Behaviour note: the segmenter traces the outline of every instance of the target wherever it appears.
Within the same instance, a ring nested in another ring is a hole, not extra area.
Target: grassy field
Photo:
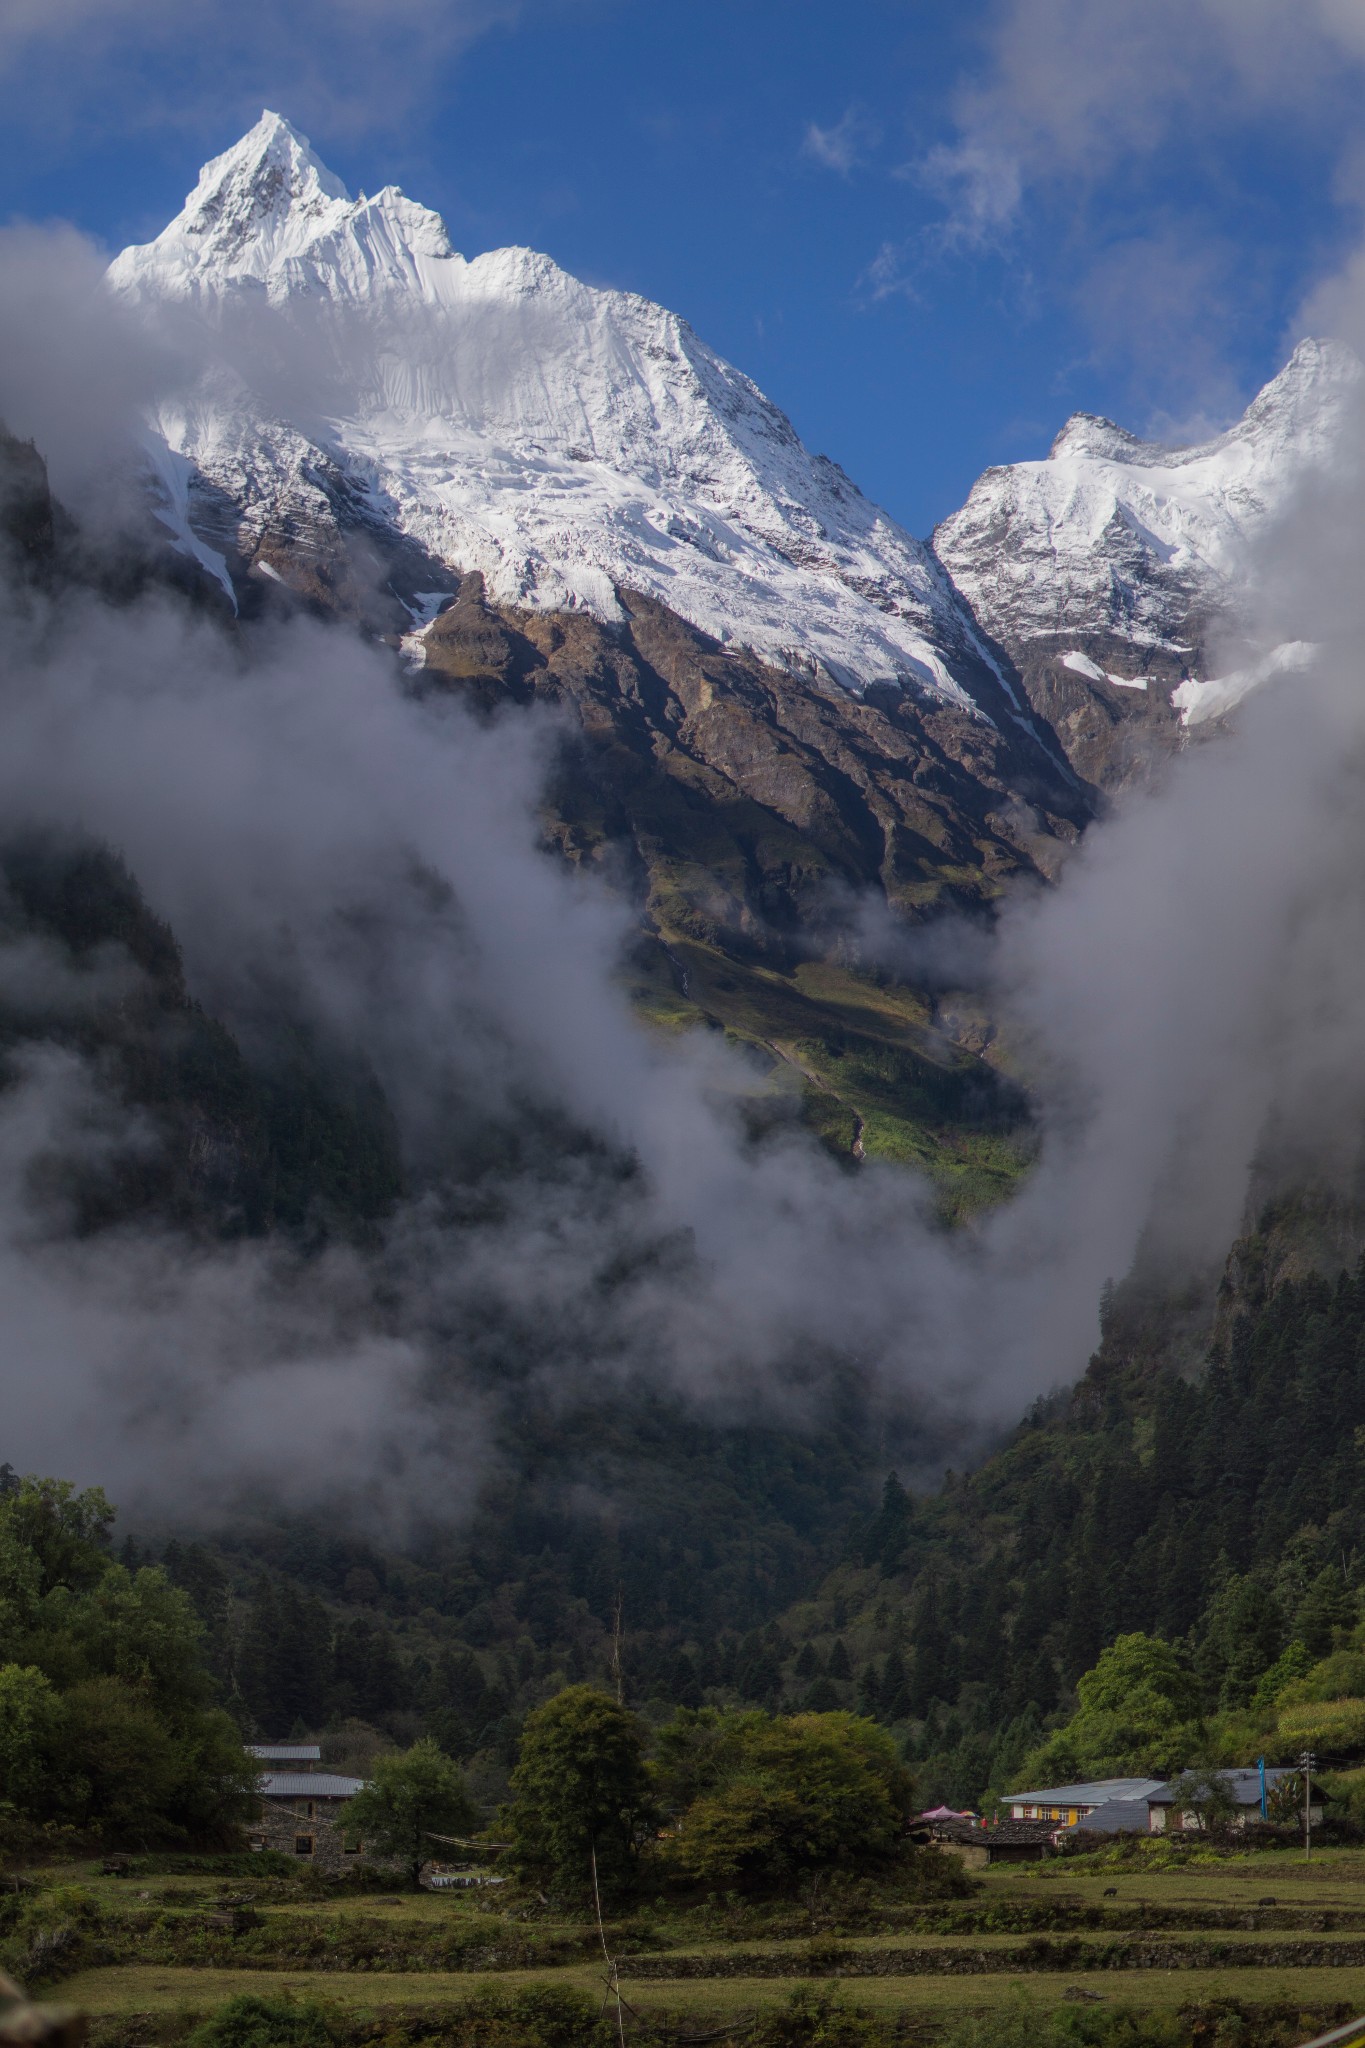
[[[1104,1897],[1112,1887],[1119,1901],[1141,1899],[1170,1904],[1254,1907],[1259,1898],[1274,1896],[1279,1904],[1304,1908],[1365,1909],[1365,1851],[1353,1849],[1315,1850],[1309,1862],[1291,1850],[1262,1851],[1226,1858],[1197,1852],[1163,1869],[1121,1859],[1111,1864],[1098,1859],[1005,1866],[980,1872],[981,1896],[1049,1903],[1065,1893],[1087,1904],[1112,1907],[1116,1901]]]
[[[755,1104],[789,1098],[799,1102],[804,1121],[837,1156],[850,1162],[881,1160],[916,1169],[935,1186],[944,1218],[958,1220],[1008,1198],[1031,1164],[1034,1140],[1017,1100],[997,1092],[997,1076],[986,1064],[941,1037],[924,997],[902,984],[886,986],[827,961],[804,962],[785,974],[762,964],[742,963],[681,933],[669,933],[666,968],[642,969],[628,986],[639,1011],[665,1030],[681,1030],[709,1023],[750,1056]],[[686,997],[676,987],[674,976],[686,982]]]
[[[1236,1971],[1210,1971],[1194,1986],[1182,1973],[1114,1972],[1097,1989],[1090,1977],[1034,1972],[966,1979],[869,1979],[846,1987],[851,2001],[866,2008],[946,2018],[961,2013],[1000,2010],[1025,1995],[1042,2011],[1066,2001],[1067,1990],[1084,1991],[1089,1999],[1134,2010],[1168,2010],[1217,1999],[1295,2006],[1314,2012],[1343,2002],[1365,2012],[1365,1970],[1302,1969],[1260,1973],[1252,1985]],[[78,2008],[93,2016],[142,2013],[203,2014],[229,1995],[247,1989],[272,1994],[310,1994],[358,2012],[430,2010],[465,2002],[483,1987],[522,1989],[543,1983],[571,1984],[600,1996],[605,1986],[602,1969],[500,1973],[495,1977],[376,1973],[357,1978],[302,1970],[283,1975],[232,1971],[129,1968],[90,1971],[65,1982],[49,2001]],[[624,1996],[635,2008],[720,2017],[786,2003],[793,1981],[814,1981],[733,1978],[686,1984],[621,1982]]]
[[[963,2016],[1016,2011],[1022,1997],[1038,2016],[1070,2009],[1191,2014],[1221,2000],[1277,2016],[1275,2040],[1306,2039],[1321,2019],[1365,2010],[1365,1854],[1328,1850],[1307,1866],[1286,1852],[1160,1867],[1016,1866],[982,1873],[971,1897],[928,1908],[887,1899],[880,1924],[777,1940],[759,1924],[718,1935],[699,1916],[658,1905],[607,1932],[620,1957],[623,1992],[640,2017],[721,2026],[789,2008],[798,1985],[820,1983],[865,2013],[896,2019],[926,2041]],[[317,1996],[358,2022],[406,2024],[426,2015],[427,2030],[486,1990],[574,1989],[600,2002],[605,1977],[591,1925],[554,1919],[533,1907],[525,1919],[467,1894],[335,1894],[310,1898],[306,1885],[204,1876],[114,1878],[87,1864],[45,1874],[49,1882],[78,1885],[95,1910],[93,1940],[123,1959],[76,1970],[40,1995],[89,2013],[103,2042],[182,2039],[192,2023],[237,1991]],[[225,1954],[214,1916],[250,1894],[253,1926],[238,1955]],[[1127,1941],[1167,1961],[1140,1968],[1104,1965]],[[340,1944],[325,1959],[290,1952],[300,1935]],[[1181,1914],[1212,1912],[1225,1922],[1216,1930],[1180,1926]],[[464,1966],[430,1967],[431,1943],[447,1944]],[[1257,1957],[1277,1945],[1304,1945],[1304,1960]],[[284,1939],[265,1964],[248,1952],[251,1941]],[[981,1923],[1013,1914],[1023,1932]],[[488,1967],[493,1949],[506,1956],[505,1967]]]

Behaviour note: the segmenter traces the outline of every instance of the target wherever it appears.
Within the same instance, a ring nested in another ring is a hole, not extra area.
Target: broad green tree
[[[586,1684],[564,1690],[528,1717],[512,1779],[511,1821],[515,1864],[527,1876],[577,1893],[590,1888],[594,1857],[600,1887],[607,1893],[620,1890],[632,1879],[639,1842],[654,1823],[655,1805],[641,1722],[614,1699]]]
[[[1170,1810],[1170,1825],[1177,1828],[1183,1825],[1185,1815],[1193,1815],[1196,1827],[1202,1831],[1230,1824],[1236,1816],[1237,1806],[1231,1783],[1225,1774],[1211,1768],[1198,1768],[1185,1772],[1173,1782],[1170,1789],[1175,1801]]]
[[[679,1708],[656,1734],[654,1750],[655,1783],[661,1805],[668,1814],[679,1814],[704,1795],[716,1790],[736,1774],[749,1739],[768,1725],[770,1717],[761,1709],[683,1708]]]
[[[98,1582],[107,1563],[106,1547],[115,1512],[99,1487],[78,1492],[70,1482],[46,1478],[26,1477],[0,1498],[0,1529],[14,1536],[35,1562],[42,1596],[59,1586],[83,1590]]]
[[[402,1860],[414,1889],[418,1887],[422,1865],[431,1855],[434,1837],[468,1833],[479,1820],[460,1771],[429,1737],[405,1751],[376,1757],[367,1785],[350,1801],[343,1818],[346,1831],[362,1838],[368,1847]]]
[[[47,1677],[34,1666],[0,1665],[0,1800],[18,1812],[32,1807],[41,1796],[45,1777],[52,1770],[61,1716],[60,1704]]]
[[[1196,1683],[1171,1645],[1159,1638],[1136,1632],[1118,1637],[1077,1682],[1078,1709],[1073,1718],[1020,1766],[1019,1778],[1031,1786],[1126,1773],[1159,1773],[1200,1744],[1199,1699]]]
[[[213,1704],[213,1683],[203,1665],[201,1626],[188,1597],[159,1569],[128,1570],[110,1559],[107,1538],[113,1511],[97,1488],[81,1493],[65,1482],[29,1478],[0,1490],[0,1623],[8,1663],[0,1672],[0,1799],[7,1808],[6,1829],[15,1840],[51,1824],[75,1826],[88,1835],[139,1841],[223,1841],[250,1811],[257,1774],[229,1717]]]
[[[870,1721],[842,1711],[779,1717],[745,1715],[718,1750],[729,1765],[723,1780],[697,1797],[682,1815],[667,1848],[668,1859],[685,1875],[708,1886],[779,1890],[837,1869],[886,1863],[904,1848],[912,1785],[889,1735]]]

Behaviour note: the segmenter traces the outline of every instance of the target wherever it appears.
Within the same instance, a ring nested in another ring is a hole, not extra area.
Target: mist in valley
[[[232,624],[152,589],[124,602],[89,587],[42,592],[11,569],[1,596],[0,806],[7,832],[56,829],[116,848],[181,945],[190,993],[248,1046],[288,1015],[376,1077],[395,1121],[409,1193],[375,1230],[321,1247],[213,1237],[140,1219],[82,1234],[53,1188],[53,1159],[101,1160],[157,1142],[88,1058],[40,1039],[12,1058],[0,1106],[0,1280],[6,1296],[6,1455],[15,1465],[99,1481],[143,1509],[211,1519],[252,1496],[304,1507],[344,1489],[360,1511],[460,1517],[496,1460],[497,1411],[506,1390],[550,1413],[605,1387],[647,1384],[720,1415],[762,1413],[818,1429],[826,1387],[850,1372],[887,1416],[911,1417],[930,1458],[969,1451],[1082,1370],[1096,1339],[1102,1284],[1135,1268],[1170,1286],[1213,1272],[1246,1219],[1249,1192],[1308,1178],[1353,1191],[1365,1111],[1365,694],[1358,575],[1364,418],[1346,448],[1263,551],[1257,641],[1314,641],[1313,666],[1247,698],[1226,731],[1184,750],[1155,793],[1130,796],[1091,828],[1054,886],[1005,901],[992,934],[896,933],[904,973],[965,958],[1033,1097],[1038,1159],[1014,1200],[950,1232],[926,1182],[884,1163],[848,1170],[789,1120],[756,1139],[744,1112],[758,1084],[752,1064],[710,1032],[666,1039],[631,1014],[619,970],[638,923],[633,904],[545,852],[537,808],[563,729],[536,711],[477,719],[448,694],[418,690],[390,651],[309,619]],[[0,242],[0,419],[38,445],[95,561],[135,514],[137,410],[175,396],[189,371],[184,336],[146,333],[100,295],[98,256],[71,234],[22,231]],[[87,968],[18,936],[0,946],[0,1003],[67,1009],[92,999]],[[1347,339],[1364,329],[1348,277],[1330,311]]]

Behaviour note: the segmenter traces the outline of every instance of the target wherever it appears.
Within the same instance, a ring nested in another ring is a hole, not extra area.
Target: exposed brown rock
[[[624,592],[625,624],[607,627],[584,614],[528,614],[487,604],[480,577],[471,576],[425,638],[426,678],[468,688],[483,704],[536,699],[570,709],[583,742],[552,792],[561,843],[576,858],[602,854],[614,839],[631,847],[660,925],[780,952],[786,934],[819,927],[830,883],[878,891],[911,916],[952,904],[989,904],[1011,877],[1052,873],[1088,814],[1087,794],[1065,777],[1033,738],[891,687],[860,700],[833,684],[776,671],[749,654],[722,649],[658,603]]]

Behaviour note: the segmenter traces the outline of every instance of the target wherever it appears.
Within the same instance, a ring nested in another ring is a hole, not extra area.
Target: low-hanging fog
[[[190,989],[212,1014],[248,1020],[263,988],[282,989],[374,1065],[411,1159],[433,1160],[462,1104],[525,1121],[556,1116],[595,1142],[510,1154],[491,1199],[458,1213],[434,1193],[409,1202],[377,1244],[302,1260],[274,1246],[216,1247],[140,1226],[74,1240],[34,1169],[53,1150],[148,1143],[72,1053],[37,1047],[0,1098],[0,1283],[4,1296],[5,1457],[176,1508],[212,1512],[246,1486],[302,1501],[345,1480],[381,1499],[391,1479],[434,1512],[459,1512],[483,1468],[487,1379],[476,1370],[490,1331],[517,1357],[532,1399],[552,1402],[589,1375],[643,1375],[708,1402],[756,1396],[799,1414],[793,1384],[823,1361],[850,1359],[893,1401],[960,1429],[997,1425],[1085,1365],[1103,1283],[1142,1260],[1172,1281],[1208,1269],[1239,1229],[1256,1165],[1350,1180],[1365,1119],[1365,684],[1356,560],[1365,517],[1350,449],[1264,554],[1258,638],[1317,642],[1317,662],[1246,702],[1232,732],[1185,752],[1161,786],[1094,827],[1054,888],[1008,905],[979,965],[1037,1098],[1041,1154],[1020,1195],[968,1229],[945,1234],[924,1186],[887,1165],[850,1174],[794,1131],[754,1146],[735,1106],[753,1078],[709,1033],[665,1043],[634,1020],[616,979],[631,909],[541,850],[535,805],[558,736],[548,719],[520,712],[480,726],[449,701],[413,698],[386,650],[301,620],[235,637],[169,601],[1,595],[0,813],[7,825],[59,821],[118,847],[183,946]],[[93,257],[69,237],[11,236],[0,260],[0,416],[50,455],[56,488],[78,510],[109,517],[115,451],[133,411],[178,374],[173,348],[147,348],[99,302]],[[62,963],[0,947],[0,994],[13,1003],[33,977],[61,978]]]

